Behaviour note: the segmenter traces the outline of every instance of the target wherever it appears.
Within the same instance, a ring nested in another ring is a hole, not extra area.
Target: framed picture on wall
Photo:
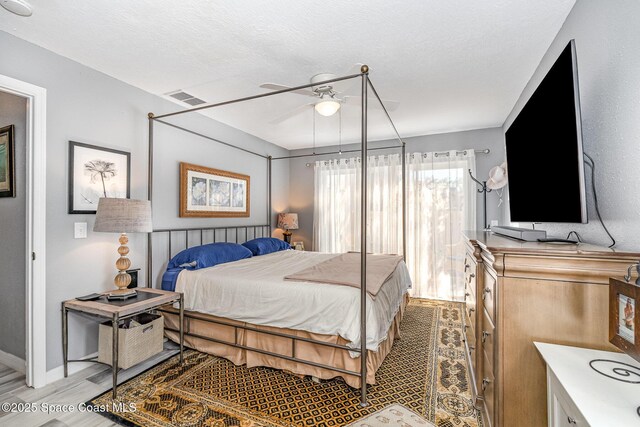
[[[180,166],[180,217],[250,217],[250,176],[191,164],[182,162]]]
[[[614,279],[610,279],[609,286],[609,334],[610,342],[623,351],[640,362],[640,316],[637,312],[638,302],[640,302],[640,286],[630,283]]]
[[[0,197],[15,197],[15,158],[14,135],[14,125],[11,125],[0,128]]]
[[[68,214],[95,214],[99,198],[105,197],[114,198],[130,198],[130,153],[121,151],[77,142],[69,141],[69,187]]]

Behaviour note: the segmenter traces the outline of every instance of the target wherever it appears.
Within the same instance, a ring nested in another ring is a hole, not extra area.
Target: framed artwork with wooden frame
[[[69,187],[68,214],[96,214],[98,202],[100,197],[117,198],[130,198],[130,187],[131,153],[73,141],[69,141]]]
[[[181,162],[180,167],[180,217],[250,217],[250,176],[242,174]]]
[[[14,136],[15,130],[14,125],[11,125],[0,128],[0,197],[16,197],[15,180],[15,145]]]
[[[640,362],[640,316],[637,312],[638,303],[640,302],[640,286],[634,284],[611,278],[609,282],[609,334],[610,342],[621,350]]]

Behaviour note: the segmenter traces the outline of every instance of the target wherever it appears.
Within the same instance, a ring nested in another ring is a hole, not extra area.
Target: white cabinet
[[[589,426],[593,427],[640,426],[640,416],[638,412],[640,405],[640,383],[634,384],[615,380],[598,373],[589,363],[595,360],[604,360],[624,363],[631,366],[630,370],[637,373],[621,378],[633,381],[640,381],[640,364],[625,354],[535,342],[535,345],[547,365],[547,403],[549,427],[574,427]],[[614,376],[613,370],[616,365],[610,362],[596,362],[595,367]]]

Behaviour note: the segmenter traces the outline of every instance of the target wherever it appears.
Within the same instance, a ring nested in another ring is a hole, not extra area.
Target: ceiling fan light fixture
[[[23,0],[0,0],[0,6],[1,6],[8,11],[22,17],[28,17],[32,15],[32,8],[30,4]]]
[[[315,110],[321,115],[326,117],[331,116],[339,110],[341,106],[339,102],[333,99],[323,100],[315,104]]]

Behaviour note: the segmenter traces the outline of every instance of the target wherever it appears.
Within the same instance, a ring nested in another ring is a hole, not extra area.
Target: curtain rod
[[[330,154],[339,154],[339,152],[334,152],[330,153],[319,153],[306,155],[294,156],[297,157],[303,157],[316,156]],[[480,149],[474,150],[474,153],[481,154],[489,154],[491,149]],[[450,152],[437,152],[433,153],[436,157],[440,155],[444,155],[449,156]],[[399,148],[394,146],[395,147],[388,147],[370,148],[369,151],[374,150],[386,149],[393,148]],[[466,154],[467,150],[462,150],[460,151],[456,151],[456,155]],[[342,153],[352,152],[359,151],[361,150],[350,150],[348,151],[342,151]],[[307,167],[311,166],[311,162],[306,164]],[[327,161],[338,160],[336,159],[329,159]],[[416,153],[408,153],[412,156]]]
[[[272,158],[272,160],[292,159],[297,158],[310,157],[327,155],[340,154],[359,152],[362,150],[359,149],[355,149],[351,150],[346,150],[329,152],[305,154],[288,156],[276,157]],[[402,147],[400,146],[384,146],[386,147],[368,148],[369,151],[375,150],[392,149],[397,149]]]

